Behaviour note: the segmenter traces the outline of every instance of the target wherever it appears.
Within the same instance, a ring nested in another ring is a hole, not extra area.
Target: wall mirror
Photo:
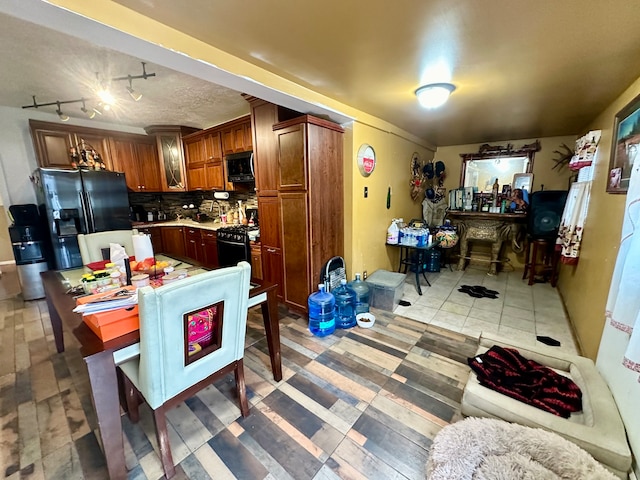
[[[511,185],[516,174],[531,173],[533,169],[534,153],[540,150],[540,144],[537,139],[534,143],[525,145],[518,149],[514,149],[510,143],[505,146],[493,146],[486,144],[482,145],[477,153],[461,154],[462,162],[460,185],[466,187],[474,187],[479,192],[491,192],[497,178],[501,191],[504,185]]]

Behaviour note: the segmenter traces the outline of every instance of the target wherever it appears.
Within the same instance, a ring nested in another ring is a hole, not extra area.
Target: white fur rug
[[[527,427],[500,420],[471,417],[446,427],[437,434],[431,447],[427,467],[427,480],[558,480],[614,480],[618,478],[596,461],[585,451],[557,434],[540,429]]]

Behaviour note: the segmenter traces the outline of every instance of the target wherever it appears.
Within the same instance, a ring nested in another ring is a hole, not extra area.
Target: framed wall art
[[[640,161],[640,94],[626,106],[616,114],[614,122],[612,148],[609,166],[609,176],[606,191],[609,193],[626,193],[628,189],[631,172],[634,162]]]

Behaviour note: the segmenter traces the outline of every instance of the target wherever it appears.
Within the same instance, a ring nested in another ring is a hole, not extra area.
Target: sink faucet
[[[176,214],[176,219],[179,220],[180,220],[184,217],[179,213]]]

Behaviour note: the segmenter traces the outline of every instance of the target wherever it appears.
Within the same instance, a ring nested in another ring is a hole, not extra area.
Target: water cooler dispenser
[[[9,230],[19,280],[24,300],[31,300],[44,298],[45,294],[40,275],[41,272],[48,270],[46,242],[47,235],[36,205],[30,204],[26,205],[13,205],[8,208],[14,221]]]

